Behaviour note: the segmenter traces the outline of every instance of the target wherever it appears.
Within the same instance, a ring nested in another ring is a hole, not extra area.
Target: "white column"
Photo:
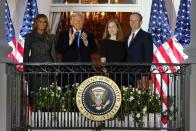
[[[7,102],[7,81],[5,63],[2,62],[6,62],[10,59],[7,58],[8,51],[9,53],[11,50],[5,40],[5,14],[4,9],[5,11],[5,5],[4,0],[0,0],[0,10],[1,8],[0,17],[0,28],[1,26],[0,33],[0,130],[3,131],[11,131],[10,126],[10,120],[7,115],[8,111]]]
[[[196,34],[196,23],[195,25],[196,21],[196,18],[193,16],[195,16],[196,6],[196,1],[192,0],[191,11],[191,41],[190,45],[186,50],[185,48],[185,53],[190,57],[184,62],[187,63],[196,63],[196,36],[195,38]]]
[[[49,19],[50,7],[50,6],[52,2],[52,0],[37,0],[38,8],[38,10],[40,14],[45,14]]]
[[[196,90],[196,85],[195,87],[196,83],[195,79],[196,77],[196,64],[193,64],[192,68],[190,84],[190,131],[195,131],[196,127],[195,123],[196,121],[196,104],[195,99],[196,101],[196,94],[195,96]],[[189,54],[189,58],[186,62],[192,63],[196,63],[196,36],[195,38],[196,34],[196,17],[193,16],[195,16],[196,8],[196,1],[194,0],[192,0],[191,11],[191,15],[192,13],[191,18],[191,43],[189,47],[187,48],[186,53],[188,56]]]
[[[148,0],[148,2],[144,2],[143,0],[138,0],[138,4],[142,6],[138,7],[141,9],[138,9],[143,17],[143,21],[142,28],[146,31],[148,31],[149,22],[151,9],[152,0]]]

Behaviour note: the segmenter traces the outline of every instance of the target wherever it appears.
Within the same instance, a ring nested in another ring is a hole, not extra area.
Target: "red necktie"
[[[130,43],[132,43],[135,36],[135,33],[132,33],[132,37]]]

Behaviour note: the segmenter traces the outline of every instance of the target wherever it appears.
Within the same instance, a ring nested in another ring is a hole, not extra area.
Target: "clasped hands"
[[[70,29],[69,34],[69,39],[71,42],[72,43],[76,36],[76,32],[72,32]],[[85,44],[86,43],[88,42],[87,35],[85,32],[82,32],[81,34],[81,38]]]

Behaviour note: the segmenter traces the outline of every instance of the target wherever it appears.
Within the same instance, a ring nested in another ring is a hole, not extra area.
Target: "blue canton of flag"
[[[179,43],[185,48],[186,47],[190,44],[190,15],[191,17],[190,12],[191,3],[190,0],[181,0],[180,3],[178,14],[176,25],[175,32],[174,34]]]
[[[163,0],[153,0],[151,10],[150,20],[148,33],[149,32],[151,33],[153,38],[153,42],[157,47],[157,48],[161,45],[166,41],[167,41],[168,38],[171,38],[171,30],[168,20],[167,12],[165,6],[165,4]]]
[[[32,27],[34,19],[38,13],[37,3],[36,0],[28,0],[27,5],[26,7],[24,16],[22,26],[20,31],[20,35],[23,36],[28,33],[32,31]]]
[[[5,25],[6,35],[6,41],[9,42],[15,39],[15,33],[13,25],[10,14],[10,11],[6,0],[5,5],[5,18],[6,22],[5,20],[6,27]]]

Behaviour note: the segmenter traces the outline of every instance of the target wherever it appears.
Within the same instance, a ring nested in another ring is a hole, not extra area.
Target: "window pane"
[[[52,3],[58,4],[59,3],[79,3],[79,0],[52,0]]]
[[[136,4],[137,2],[137,0],[54,0],[51,2],[56,3],[80,3],[81,2],[83,4],[109,4],[107,3],[116,4]]]
[[[70,3],[79,3],[79,0],[65,0],[65,2]]]
[[[136,1],[138,0],[110,0],[111,4],[136,4]]]

